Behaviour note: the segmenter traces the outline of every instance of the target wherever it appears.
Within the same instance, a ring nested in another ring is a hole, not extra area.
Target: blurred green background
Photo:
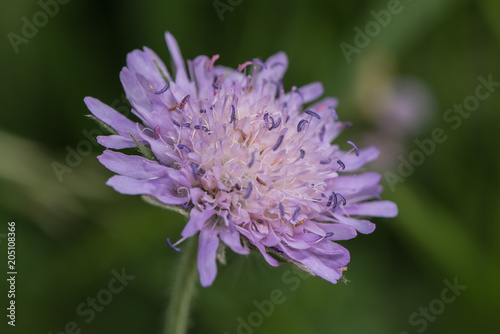
[[[356,125],[341,136],[364,145],[375,142],[382,150],[381,160],[372,166],[384,175],[397,174],[401,161],[420,148],[413,141],[431,138],[435,128],[444,129],[447,138],[392,190],[385,180],[383,197],[398,203],[400,214],[396,219],[378,219],[375,233],[341,243],[351,251],[351,263],[346,274],[351,283],[332,285],[318,278],[296,279],[293,284],[282,279],[291,269],[287,264],[273,269],[258,256],[241,257],[230,254],[226,267],[221,265],[214,286],[198,290],[191,316],[191,333],[238,333],[238,316],[247,321],[257,309],[253,301],[269,300],[273,289],[281,290],[286,300],[256,327],[241,333],[443,333],[500,332],[497,316],[500,309],[500,220],[499,161],[500,89],[491,93],[461,124],[444,121],[446,111],[475,93],[479,76],[500,82],[500,2],[493,0],[403,0],[387,25],[371,32],[370,43],[351,55],[348,63],[340,46],[342,42],[355,46],[356,27],[364,31],[368,22],[376,22],[372,13],[387,9],[390,1],[219,1],[218,11],[212,1],[68,1],[30,38],[13,48],[8,33],[22,35],[23,17],[31,21],[42,9],[37,1],[3,1],[0,6],[2,36],[0,60],[2,75],[0,127],[0,243],[2,265],[6,256],[7,221],[17,222],[17,325],[13,333],[61,333],[72,320],[83,333],[161,333],[164,311],[179,255],[165,245],[165,236],[177,240],[185,218],[144,203],[139,197],[120,195],[104,184],[112,174],[95,159],[104,149],[88,141],[84,131],[95,132],[98,127],[83,115],[88,114],[82,98],[92,95],[126,113],[127,106],[118,76],[128,52],[145,45],[156,51],[170,65],[170,58],[162,35],[167,29],[175,35],[186,60],[201,55],[221,54],[218,63],[234,67],[254,57],[266,58],[281,49],[287,53],[291,64],[284,80],[285,89],[321,80],[327,96],[339,97],[339,117]],[[76,312],[79,305],[108,286],[115,269],[136,277],[91,319]],[[438,302],[447,280],[468,286],[451,304]],[[66,165],[68,150],[88,151],[58,180],[52,162]],[[2,328],[6,328],[7,284],[2,278],[1,289]],[[430,306],[438,314],[427,319],[417,313]],[[412,324],[408,319],[416,311]]]

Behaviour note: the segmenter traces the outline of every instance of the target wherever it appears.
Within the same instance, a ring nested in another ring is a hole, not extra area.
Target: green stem
[[[197,267],[197,237],[191,237],[186,241],[182,250],[183,254],[177,271],[170,301],[166,313],[165,334],[185,334],[187,331],[190,305],[195,289],[195,285],[198,276]]]

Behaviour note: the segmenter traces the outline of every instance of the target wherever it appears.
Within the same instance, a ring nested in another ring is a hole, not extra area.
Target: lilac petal
[[[369,202],[354,204],[349,205],[344,208],[345,212],[350,215],[361,216],[367,216],[380,217],[391,218],[396,216],[398,212],[397,206],[393,202],[387,201],[372,201],[374,202]]]
[[[178,193],[177,188],[172,179],[168,178],[155,179],[151,180],[138,180],[130,177],[119,175],[115,175],[108,180],[106,184],[112,187],[117,191],[123,194],[132,195],[151,195],[160,201],[166,204],[177,205],[186,203],[189,199],[186,192],[184,197],[182,192]]]
[[[90,111],[98,118],[105,123],[109,125],[114,129],[120,134],[123,135],[128,136],[128,133],[137,134],[136,124],[114,109],[103,103],[97,99],[90,97],[85,97],[84,101]]]
[[[356,171],[365,164],[376,159],[379,154],[379,150],[372,146],[361,150],[359,156],[357,156],[353,153],[345,155],[342,160],[346,167],[343,171],[347,172],[348,171]]]
[[[312,101],[316,99],[322,95],[323,93],[323,85],[319,82],[315,82],[301,87],[299,90],[304,100],[303,103],[307,103]]]
[[[186,238],[192,236],[202,229],[207,220],[211,218],[216,212],[214,209],[207,209],[200,212],[197,208],[193,208],[190,213],[190,217],[188,222],[181,233],[182,237]]]
[[[239,254],[245,255],[249,254],[249,250],[241,245],[240,236],[240,235],[235,228],[233,231],[229,231],[225,230],[219,232],[219,233],[221,240],[235,252]]]
[[[116,135],[111,135],[109,136],[98,136],[97,138],[97,142],[101,145],[109,149],[119,149],[136,147],[137,145],[136,144],[130,136],[129,138]]]
[[[329,237],[330,240],[348,240],[354,238],[357,234],[356,229],[352,226],[341,224],[332,224],[318,223],[318,224],[326,233],[331,232],[333,233],[333,236]]]
[[[332,186],[337,190],[337,192],[343,193],[342,189],[349,190],[353,192],[356,192],[366,188],[369,188],[377,185],[381,178],[381,175],[375,172],[367,172],[362,174],[348,175],[343,175],[334,179],[332,182]]]
[[[284,52],[278,52],[270,57],[266,60],[266,64],[268,69],[265,73],[268,80],[273,81],[277,81],[282,79],[288,67],[288,58]]]
[[[216,257],[217,251],[219,244],[219,240],[216,232],[210,229],[202,229],[200,233],[199,242],[198,254],[198,258],[197,265],[200,276],[200,282],[203,287],[206,287],[211,285],[215,279],[217,272]]]
[[[175,38],[169,32],[165,32],[165,37],[169,51],[170,51],[173,61],[176,67],[176,78],[175,80],[177,85],[181,86],[187,83],[188,79],[184,62],[182,55],[177,42]]]
[[[371,222],[367,220],[351,218],[352,217],[346,217],[342,215],[338,214],[334,214],[334,216],[340,223],[348,225],[353,227],[359,232],[363,234],[368,234],[372,233],[375,229],[376,225]]]
[[[149,116],[147,113],[152,111],[152,103],[145,92],[142,86],[138,80],[136,74],[131,71],[125,66],[120,73],[120,79],[126,93],[127,98],[137,111],[138,112],[145,117]]]
[[[165,86],[166,82],[158,68],[160,68],[163,73],[169,81],[173,81],[172,80],[169,73],[162,60],[157,56],[155,52],[145,46],[144,51],[140,50],[135,50],[131,52],[127,56],[127,67],[134,73],[140,73],[146,77],[153,85],[156,88]]]
[[[166,176],[169,168],[161,165],[158,162],[149,160],[139,156],[132,156],[109,150],[105,150],[102,155],[98,156],[99,161],[106,167],[115,173],[130,177],[137,179],[147,179],[156,178],[162,176]]]

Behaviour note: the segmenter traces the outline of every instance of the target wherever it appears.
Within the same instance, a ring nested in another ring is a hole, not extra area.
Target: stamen
[[[332,111],[334,117],[334,121],[338,121],[339,118],[337,113],[334,107],[332,106],[327,107]]]
[[[190,95],[188,95],[184,97],[179,105],[179,109],[182,111],[189,100],[190,99]]]
[[[170,111],[172,111],[179,107],[179,105],[177,104],[167,109]]]
[[[236,128],[236,132],[237,130],[240,134],[244,143],[245,139],[246,141],[246,135],[240,128]]]
[[[326,129],[325,125],[323,125],[320,131],[319,135],[320,141],[323,141]]]
[[[281,124],[282,119],[283,118],[279,117],[272,129],[279,127],[280,123]]]
[[[253,58],[252,61],[257,64],[261,66],[262,68],[267,69],[267,65],[261,60],[257,58]]]
[[[200,109],[200,111],[198,112],[202,113],[206,113],[206,109]]]
[[[325,236],[325,238],[328,238],[333,236],[335,234],[332,232],[327,232]]]
[[[255,160],[255,152],[252,152],[250,161],[247,166],[249,168],[251,168]]]
[[[273,117],[271,116],[269,116],[269,118],[271,121],[271,126],[268,127],[270,128],[268,128],[270,132],[274,127],[275,123],[275,122]]]
[[[340,197],[340,198],[342,201],[342,205],[345,206],[346,204],[346,200],[344,196],[339,193],[336,193],[336,196]]]
[[[337,195],[336,193],[332,191],[332,195],[330,196],[330,200],[333,200],[333,204],[332,208],[334,212],[335,211],[338,203]]]
[[[290,117],[290,115],[287,115],[285,122],[286,123],[289,121]]]
[[[154,130],[154,137],[157,141],[159,139],[160,135],[160,127],[159,125],[155,127]]]
[[[173,249],[175,251],[179,252],[182,250],[176,247],[175,246],[175,245],[171,243],[170,239],[167,236],[166,241],[169,247]]]
[[[273,151],[276,151],[278,149],[282,142],[284,137],[284,135],[280,135],[276,143],[273,148]]]
[[[175,125],[181,128],[185,127],[189,127],[190,125],[190,123],[185,123],[181,124],[174,120],[172,120],[174,124]]]
[[[237,118],[234,105],[231,105],[232,110],[231,113],[230,124],[234,122],[234,126],[236,126],[237,120]]]
[[[359,150],[358,148],[352,141],[348,140],[347,143],[351,145],[351,147],[352,145],[356,153],[356,156],[359,156]]]
[[[266,112],[263,117],[264,119],[265,124],[264,124],[266,128],[269,128],[269,114],[270,113]]]
[[[329,157],[328,159],[322,160],[321,159],[320,164],[328,164],[332,161],[331,160]]]
[[[188,151],[189,153],[193,152],[193,148],[192,150],[190,147],[183,144],[179,144],[176,146],[180,149],[184,149]]]
[[[257,182],[264,186],[267,186],[267,183],[265,182],[257,176],[256,177]]]
[[[235,183],[234,188],[239,191],[240,189],[241,191],[241,186],[237,183]]]
[[[341,161],[343,160],[338,159],[337,162],[343,171],[344,169],[345,171],[345,164]]]
[[[321,119],[320,115],[315,112],[311,110],[308,109],[304,111],[305,113],[318,119]]]
[[[281,216],[284,216],[285,212],[284,214],[284,208],[281,202],[278,204],[279,211]]]
[[[155,91],[155,94],[158,95],[159,95],[167,91],[169,87],[169,86],[168,82],[165,87],[164,87],[160,90],[159,91]]]
[[[190,166],[191,164],[192,173],[196,181],[200,180],[199,179],[198,173],[198,169],[196,165],[196,163],[192,162],[191,162]]]
[[[305,151],[302,149],[300,149],[300,159],[303,159],[305,155]]]
[[[293,216],[292,214],[292,219],[295,221],[301,209],[302,208],[298,207],[294,210]]]
[[[302,93],[301,93],[299,89],[295,89],[297,90],[292,91],[298,94],[301,98],[304,103],[304,97]]]
[[[223,76],[224,75],[218,75],[214,83],[212,84],[215,89],[220,89],[221,87]]]
[[[308,123],[310,122],[304,119],[303,119],[300,121],[299,122],[297,126],[297,132],[299,132],[303,130],[304,126]]]
[[[245,69],[248,66],[254,63],[252,61],[248,61],[244,63],[239,65],[237,69],[238,72],[242,72],[244,68]]]
[[[250,182],[248,182],[247,191],[244,197],[244,199],[248,199],[250,197],[252,190],[252,183]]]
[[[212,72],[213,66],[214,64],[217,59],[219,59],[219,55],[217,54],[213,56],[212,57],[209,61],[206,67],[206,70],[210,72],[211,70]]]

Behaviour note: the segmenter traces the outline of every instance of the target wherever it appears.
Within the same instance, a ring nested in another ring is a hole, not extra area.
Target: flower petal
[[[347,205],[344,209],[346,213],[350,215],[361,216],[367,216],[382,217],[391,218],[396,216],[398,212],[397,206],[393,202],[387,201],[374,201],[372,202],[367,202]]]
[[[202,230],[203,225],[207,222],[207,220],[213,216],[217,212],[213,209],[207,209],[200,212],[197,208],[193,208],[190,213],[189,220],[183,230],[181,234],[184,238],[190,237],[197,233],[198,231]]]
[[[219,241],[217,234],[214,230],[208,229],[202,229],[200,233],[199,239],[198,258],[197,265],[200,276],[200,282],[203,287],[210,286],[213,282],[216,276],[217,272],[216,257]]]
[[[92,97],[85,97],[84,101],[90,111],[98,118],[105,123],[109,125],[114,129],[121,135],[128,136],[128,133],[137,134],[136,124],[120,113],[114,109],[99,100]]]

